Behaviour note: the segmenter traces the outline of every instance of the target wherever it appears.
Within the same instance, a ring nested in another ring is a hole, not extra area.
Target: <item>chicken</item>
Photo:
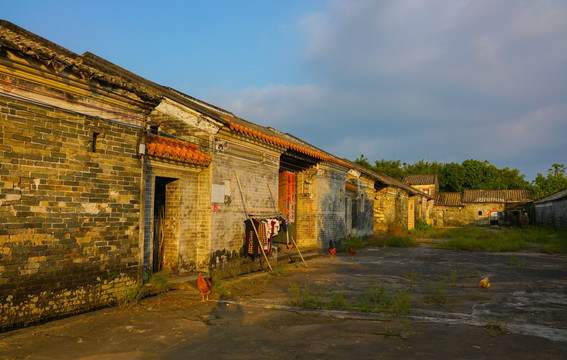
[[[329,247],[328,254],[332,260],[336,253],[336,249],[334,244],[333,241],[330,241],[329,243]]]
[[[200,271],[198,274],[198,287],[203,303],[205,300],[205,296],[207,301],[208,301],[208,297],[211,292],[212,283],[211,279],[209,279],[205,280],[202,275]]]
[[[485,289],[490,287],[489,278],[488,276],[484,278],[479,282],[478,287],[482,288],[486,288]]]
[[[354,256],[357,252],[358,251],[352,248],[349,248],[349,252],[351,256],[352,261],[354,258]]]

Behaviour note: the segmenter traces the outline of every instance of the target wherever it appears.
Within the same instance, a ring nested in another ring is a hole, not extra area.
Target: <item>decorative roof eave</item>
[[[335,163],[346,167],[350,169],[351,165],[341,160],[314,150],[312,150],[306,147],[298,145],[286,140],[273,136],[268,135],[261,132],[242,125],[237,124],[229,119],[227,117],[223,119],[228,123],[230,130],[240,133],[270,144],[281,147],[287,150],[291,150],[311,157],[323,161]]]
[[[355,185],[348,182],[346,182],[345,187],[346,191],[357,192],[358,192],[358,186]]]
[[[186,164],[191,164],[204,166],[208,166],[211,162],[212,158],[209,156],[198,151],[198,146],[190,143],[179,140],[152,134],[146,136],[146,147],[148,156],[174,161]]]
[[[154,90],[128,80],[122,77],[110,75],[91,65],[86,62],[86,58],[68,50],[39,36],[34,34],[7,21],[0,20],[0,45],[5,48],[33,58],[58,73],[64,70],[75,74],[86,81],[95,79],[117,87],[123,88],[135,94],[141,98],[151,100],[156,100],[160,98],[162,94]]]

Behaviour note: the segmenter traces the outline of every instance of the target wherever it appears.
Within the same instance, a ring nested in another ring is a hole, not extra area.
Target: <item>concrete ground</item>
[[[217,291],[208,302],[202,303],[193,283],[187,288],[148,298],[129,308],[110,308],[0,334],[0,359],[225,359],[391,359],[395,358],[458,359],[567,359],[567,256],[531,253],[497,254],[440,250],[422,246],[417,248],[370,248],[359,251],[352,260],[348,254],[339,254],[333,259],[318,257],[308,260],[306,268],[300,263],[274,267],[279,274],[255,273],[217,284]],[[489,274],[491,286],[488,290],[477,288],[478,281]]]

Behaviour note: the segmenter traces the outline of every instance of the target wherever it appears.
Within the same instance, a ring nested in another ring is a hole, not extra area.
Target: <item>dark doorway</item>
[[[166,188],[167,184],[175,180],[174,178],[156,177],[155,182],[154,211],[154,227],[152,249],[153,249],[152,258],[152,273],[158,272],[163,269],[164,260],[165,238],[165,226]]]

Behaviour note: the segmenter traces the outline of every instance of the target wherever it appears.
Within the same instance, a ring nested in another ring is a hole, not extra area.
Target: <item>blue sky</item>
[[[371,160],[384,159],[411,162],[419,160],[460,163],[467,159],[487,160],[499,167],[517,168],[531,180],[539,173],[545,174],[553,163],[567,164],[567,0],[372,0],[140,1],[1,1],[0,17],[79,54],[89,51],[150,80],[173,88],[226,109],[247,120],[288,132],[338,156],[353,160],[363,153]]]

